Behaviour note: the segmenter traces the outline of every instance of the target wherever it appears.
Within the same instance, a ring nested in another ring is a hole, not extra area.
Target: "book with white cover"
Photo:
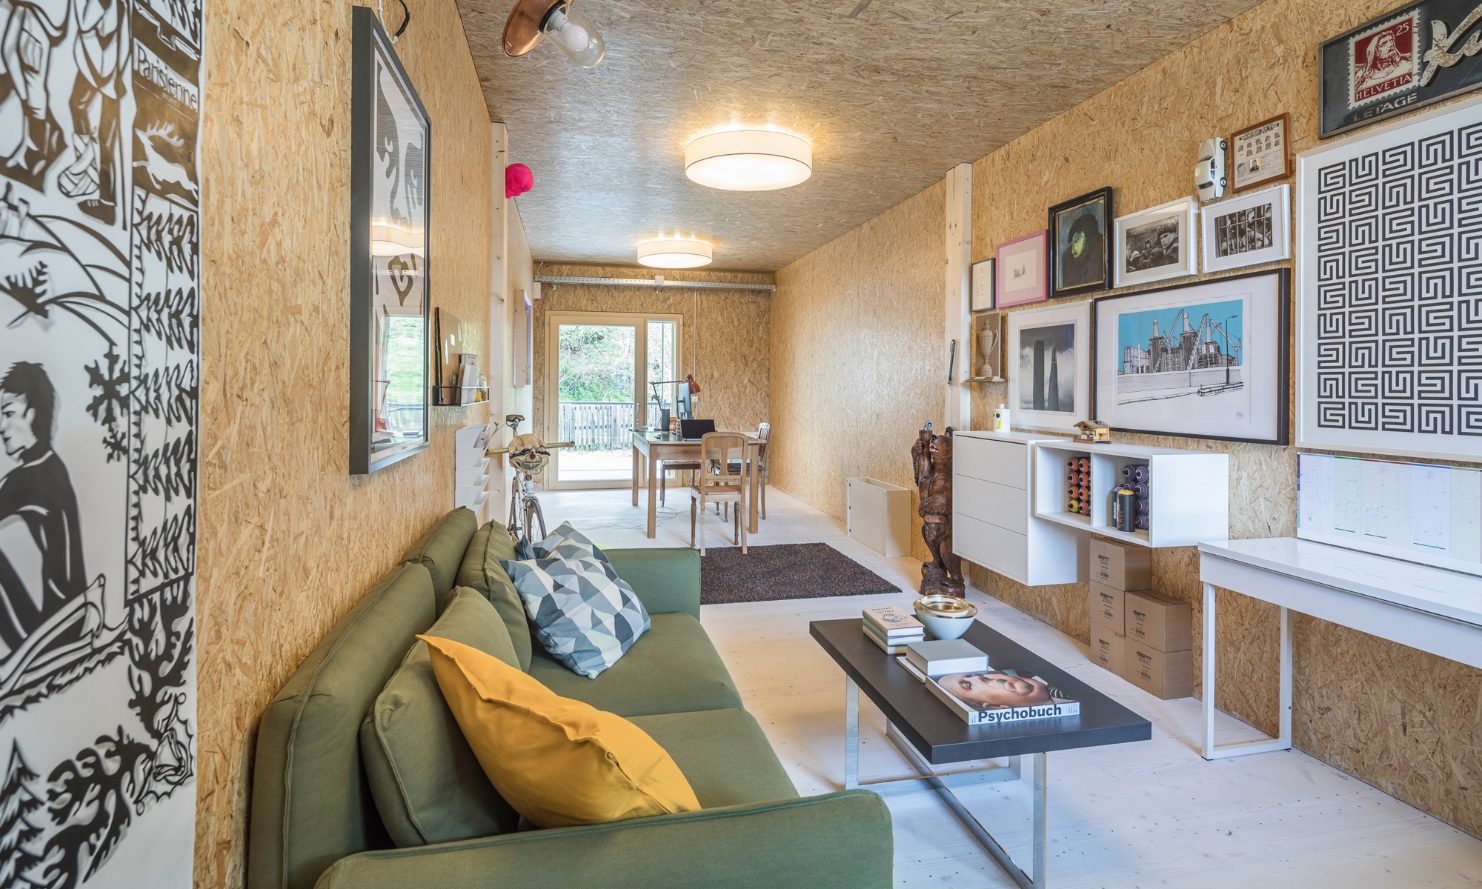
[[[1005,669],[985,673],[951,677],[952,681],[945,681],[941,678],[926,681],[926,687],[969,725],[999,725],[1015,722],[1075,716],[1079,715],[1079,702],[1070,698],[1038,676],[1012,669]]]
[[[989,666],[988,656],[964,639],[917,641],[907,646],[906,656],[917,667],[929,676],[937,676],[952,673],[987,670]]]
[[[911,635],[917,633],[924,633],[924,626],[909,610],[896,606],[879,606],[862,609],[862,615],[864,620],[878,628],[889,637],[901,634]]]

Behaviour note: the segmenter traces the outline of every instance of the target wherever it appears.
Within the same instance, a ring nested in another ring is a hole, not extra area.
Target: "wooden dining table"
[[[640,479],[646,478],[648,499],[646,537],[656,538],[657,496],[660,473],[659,464],[663,462],[699,462],[701,455],[701,439],[681,439],[678,434],[641,429],[633,429],[632,504],[637,507],[639,500]],[[747,533],[756,533],[758,529],[757,499],[758,493],[758,474],[754,471],[762,441],[754,436],[738,432],[746,441],[746,465],[743,470],[747,476]]]

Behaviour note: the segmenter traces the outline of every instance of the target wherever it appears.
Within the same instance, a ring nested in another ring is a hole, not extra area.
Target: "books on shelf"
[[[879,606],[863,609],[862,615],[866,625],[871,625],[879,630],[887,638],[896,638],[903,635],[914,636],[924,636],[924,626],[909,610],[896,606]]]
[[[968,642],[962,639],[913,642],[907,646],[906,659],[927,676],[934,677],[947,674],[987,670],[989,666],[988,656]]]
[[[896,655],[905,653],[907,644],[924,639],[924,635],[899,636],[894,638],[889,638],[880,630],[867,621],[862,621],[864,635],[879,646],[889,654]]]
[[[1013,669],[991,669],[980,673],[955,674],[927,681],[925,686],[969,725],[999,725],[1018,722],[1075,716],[1079,714],[1079,703],[1046,682],[1040,677]]]

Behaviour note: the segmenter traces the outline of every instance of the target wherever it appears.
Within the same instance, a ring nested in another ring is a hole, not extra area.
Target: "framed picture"
[[[1482,375],[1482,312],[1478,311],[1479,283],[1477,208],[1482,205],[1482,177],[1478,177],[1477,134],[1482,131],[1482,95],[1433,112],[1425,113],[1302,153],[1296,163],[1297,446],[1301,447],[1482,463],[1482,402],[1477,398]]]
[[[1422,0],[1372,20],[1323,44],[1321,51],[1321,82],[1320,137],[1325,138],[1406,112],[1482,86],[1482,66],[1474,61],[1479,45],[1477,31],[1478,0]]]
[[[1115,285],[1121,287],[1197,274],[1197,265],[1194,232],[1196,201],[1191,196],[1115,219]]]
[[[1203,270],[1207,273],[1223,271],[1262,263],[1288,259],[1290,255],[1289,185],[1283,184],[1276,187],[1225,200],[1202,208]]]
[[[1112,189],[1105,187],[1053,206],[1049,211],[1049,231],[1051,239],[1051,296],[1057,298],[1105,289],[1111,287],[1111,243],[1107,236],[1108,221],[1112,219]]]
[[[1235,133],[1232,138],[1233,189],[1237,192],[1289,176],[1292,171],[1291,149],[1288,135],[1289,115],[1285,113]]]
[[[1095,300],[1093,314],[1096,346],[1094,414],[1116,430],[1281,445],[1288,442],[1288,384],[1290,272],[1282,269]]]
[[[981,382],[1002,382],[1006,377],[1003,358],[1004,352],[1004,312],[986,312],[974,316],[972,329],[973,349],[970,365],[970,380]]]
[[[1046,232],[1039,231],[998,245],[996,249],[997,282],[996,293],[996,308],[1003,308],[1043,301],[1047,298],[1046,261],[1047,239]]]
[[[350,417],[350,473],[369,474],[428,448],[428,408],[430,386],[428,271],[430,120],[372,10],[357,6],[353,12],[351,172]]]
[[[972,312],[981,312],[995,308],[994,295],[994,275],[995,259],[987,258],[972,264],[971,285],[971,296],[970,303]]]
[[[1089,301],[1069,305],[1058,305],[1010,313],[1008,319],[1009,361],[1015,365],[1009,375],[1009,397],[1016,427],[1066,432],[1075,431],[1075,423],[1092,416],[1090,400],[1090,361],[1091,309]]]

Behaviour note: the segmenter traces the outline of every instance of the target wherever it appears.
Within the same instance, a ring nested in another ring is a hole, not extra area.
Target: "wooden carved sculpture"
[[[952,430],[949,426],[944,435],[934,435],[929,421],[921,430],[912,448],[915,481],[918,487],[920,503],[918,510],[923,522],[922,534],[933,560],[922,564],[921,595],[944,594],[962,598],[966,588],[959,558],[952,549]]]

